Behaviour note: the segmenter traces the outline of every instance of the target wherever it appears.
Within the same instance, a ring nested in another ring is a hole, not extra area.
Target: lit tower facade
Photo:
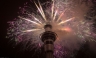
[[[45,31],[41,36],[41,39],[44,43],[44,49],[46,54],[46,58],[54,58],[53,54],[54,50],[54,42],[56,39],[56,33],[54,32],[52,32],[52,25],[48,24],[47,23],[44,27]]]

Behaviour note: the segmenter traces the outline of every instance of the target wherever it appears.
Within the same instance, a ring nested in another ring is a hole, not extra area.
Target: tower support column
[[[42,33],[41,38],[42,42],[44,42],[44,49],[46,54],[46,58],[54,58],[53,51],[54,53],[54,42],[56,39],[56,35],[58,35],[54,32],[52,32],[51,28],[52,30],[52,26],[49,24],[48,24],[44,26],[45,31],[46,32]]]
[[[54,58],[53,53],[54,52],[47,52],[46,54],[46,58]]]

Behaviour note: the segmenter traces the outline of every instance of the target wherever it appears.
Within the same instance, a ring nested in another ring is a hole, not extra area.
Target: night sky
[[[13,48],[12,43],[9,43],[9,40],[5,38],[7,34],[6,35],[8,26],[7,22],[9,21],[13,21],[12,20],[19,15],[18,14],[17,12],[19,11],[19,7],[23,7],[25,2],[29,2],[30,4],[30,0],[4,0],[0,1],[0,24],[1,22],[0,26],[1,24],[0,33],[1,33],[0,36],[1,37],[0,40],[0,58],[4,57],[11,58],[44,58],[45,57],[43,52],[43,48],[41,48],[42,50],[41,54],[37,53],[33,56],[31,55],[34,54],[35,50],[34,52],[35,49],[34,47],[34,50],[30,51],[28,50],[22,51],[18,50],[21,48],[20,45],[20,44],[15,47],[17,48]],[[77,52],[76,51],[75,58],[96,58],[96,56],[95,52],[91,51],[89,48],[88,44],[86,42],[86,44],[82,46],[80,50]],[[48,1],[46,0],[42,1],[44,0],[40,0],[42,3]],[[95,5],[96,3],[94,2],[93,10],[94,8],[96,10],[95,6],[96,7]],[[96,15],[96,11],[92,14],[94,14],[93,17]],[[35,7],[34,3],[31,2],[34,8],[34,5]],[[94,28],[96,25],[96,23],[94,23]],[[93,20],[96,21],[96,19]]]

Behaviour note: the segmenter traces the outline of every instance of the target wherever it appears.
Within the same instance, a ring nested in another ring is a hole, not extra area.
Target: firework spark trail
[[[40,22],[38,18],[37,20],[37,18],[33,16],[35,20],[39,22],[41,24],[42,24],[41,20]]]
[[[63,24],[69,21],[70,21],[76,17],[74,17],[67,20],[63,21],[62,21],[59,23],[57,24],[59,25]]]
[[[24,31],[22,32],[29,32],[41,30],[42,29],[33,29]]]
[[[46,22],[46,18],[44,12],[40,3],[39,1],[39,6],[34,2],[40,13]],[[40,7],[40,8],[39,9],[39,7]]]
[[[57,20],[57,22],[60,20],[64,13],[62,13]]]
[[[48,15],[44,15],[47,13],[43,12],[47,10],[49,13],[49,17],[51,18],[50,25],[51,23],[53,27],[53,31],[57,33],[58,37],[58,38],[55,43],[56,44],[55,47],[55,51],[54,56],[55,54],[56,58],[60,57],[63,58],[65,58],[61,56],[63,55],[66,56],[68,54],[69,56],[68,52],[69,51],[70,51],[69,54],[70,53],[74,50],[79,50],[80,46],[81,43],[82,44],[87,40],[88,40],[96,42],[96,40],[93,38],[96,37],[96,33],[95,35],[94,32],[91,31],[91,27],[89,27],[93,25],[92,24],[89,24],[90,22],[86,21],[88,20],[85,20],[84,15],[88,12],[86,12],[87,10],[80,11],[82,10],[79,10],[84,8],[82,7],[88,8],[86,7],[88,6],[83,6],[83,7],[79,5],[78,4],[74,6],[71,5],[76,3],[71,3],[69,2],[73,2],[68,0],[65,1],[61,0],[52,0],[51,13],[50,11],[49,9],[45,9],[43,10],[42,6],[39,1],[38,3],[40,4],[38,6],[34,1],[34,3],[36,6],[39,12],[39,13],[35,14],[35,15],[27,13],[26,14],[27,16],[26,17],[22,15],[22,17],[20,16],[18,16],[19,18],[17,21],[11,22],[11,26],[8,30],[8,33],[9,37],[15,37],[15,41],[18,42],[18,41],[20,42],[24,42],[25,47],[24,47],[25,49],[28,42],[29,41],[31,41],[30,45],[35,44],[35,46],[33,47],[31,47],[31,49],[36,47],[37,48],[39,49],[42,45],[42,42],[39,37],[42,32],[44,32],[44,29],[43,28],[45,24],[48,24],[46,23],[50,21],[49,20],[46,16]],[[29,19],[30,15],[32,19]],[[69,8],[70,10],[70,11],[68,10]],[[66,19],[69,18],[71,19]],[[70,4],[71,6],[69,6]],[[79,6],[79,8],[77,7]],[[40,15],[38,14],[40,13]],[[26,40],[26,44],[25,42]],[[79,42],[80,44],[78,44]],[[66,4],[68,5],[65,5]],[[91,22],[92,23],[94,22]]]
[[[20,18],[33,23],[37,25],[41,25],[40,24],[34,21],[32,21],[28,19],[18,16]]]
[[[57,20],[57,23],[59,21],[64,14],[64,12],[67,10],[63,10],[65,11],[61,13]]]
[[[38,21],[41,25],[43,23],[37,18],[33,15],[31,14],[25,13],[28,14],[30,16],[34,18],[34,20]]]
[[[53,18],[54,6],[54,0],[51,1],[53,2],[52,5],[51,12],[52,10],[51,17]]]
[[[56,17],[58,11],[56,10],[54,15],[53,20],[54,21]]]

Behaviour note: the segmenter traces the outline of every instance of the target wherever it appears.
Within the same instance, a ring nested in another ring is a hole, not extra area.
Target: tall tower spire
[[[53,54],[54,50],[54,42],[56,39],[56,33],[54,32],[52,32],[52,25],[48,24],[47,23],[44,27],[45,31],[41,36],[41,39],[44,43],[44,49],[46,54],[46,58],[54,58]]]

